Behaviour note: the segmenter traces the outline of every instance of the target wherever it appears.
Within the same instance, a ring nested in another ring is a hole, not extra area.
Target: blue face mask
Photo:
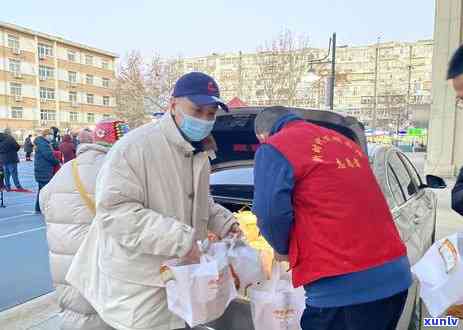
[[[215,120],[211,120],[211,121],[199,119],[186,114],[182,110],[177,107],[176,111],[178,111],[183,115],[183,119],[181,124],[180,129],[183,133],[190,141],[197,142],[202,140],[208,136],[211,132],[215,123]]]

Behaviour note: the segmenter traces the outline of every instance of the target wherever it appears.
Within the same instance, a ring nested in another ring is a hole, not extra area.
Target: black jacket
[[[32,153],[33,151],[33,144],[31,138],[27,137],[24,143],[24,146],[23,147],[25,152],[27,152]]]
[[[0,133],[0,163],[6,164],[10,164],[19,163],[18,151],[20,150],[20,146],[12,136],[2,133]]]
[[[52,149],[49,142],[44,137],[40,136],[34,140],[34,144],[36,147],[34,160],[34,168],[35,178],[37,182],[41,182],[48,183],[53,176],[53,167],[59,164],[59,161],[54,157]]]
[[[461,215],[463,216],[463,167],[460,171],[456,184],[452,191],[452,209],[457,212]]]

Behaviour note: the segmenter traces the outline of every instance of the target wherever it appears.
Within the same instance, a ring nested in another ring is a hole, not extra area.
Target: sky
[[[295,33],[308,35],[311,47],[327,47],[330,35],[336,31],[339,45],[364,45],[374,43],[380,34],[383,41],[411,41],[432,38],[433,32],[435,0],[265,0],[150,0],[79,0],[75,1],[51,0],[15,0],[3,5],[0,14],[0,20],[55,35],[91,46],[115,52],[123,58],[130,50],[139,50],[146,56],[155,53],[165,57],[181,56],[186,57],[205,56],[213,53],[236,52],[253,52],[266,41],[274,39],[283,29],[289,29]]]

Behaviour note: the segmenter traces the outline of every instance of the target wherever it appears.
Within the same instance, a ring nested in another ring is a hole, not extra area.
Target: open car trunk
[[[220,112],[217,116],[217,120],[212,133],[218,145],[218,149],[217,158],[212,162],[213,170],[222,167],[228,163],[240,161],[253,161],[255,152],[260,145],[254,133],[254,120],[257,114],[265,108],[259,107],[246,107],[231,110],[229,113]],[[309,122],[331,129],[342,134],[361,146],[365,153],[367,153],[367,143],[363,125],[353,117],[346,117],[331,111],[294,108],[290,108],[293,112]]]
[[[228,113],[218,112],[217,119],[212,133],[218,145],[217,158],[212,161],[211,192],[216,201],[233,211],[237,211],[244,205],[249,205],[253,197],[253,178],[252,171],[254,160],[254,156],[259,144],[254,132],[254,120],[258,113],[264,109],[263,107],[246,107],[232,110]],[[309,122],[337,131],[358,144],[367,154],[367,143],[363,125],[354,118],[346,117],[331,111],[310,109],[290,108],[293,112]]]

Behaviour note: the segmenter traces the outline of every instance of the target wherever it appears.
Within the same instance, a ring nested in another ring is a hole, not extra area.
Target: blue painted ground
[[[0,208],[0,311],[10,308],[47,293],[53,291],[49,267],[48,250],[45,224],[41,216],[33,214],[37,188],[33,176],[33,163],[21,162],[19,166],[20,181],[24,188],[31,189],[34,193],[27,193],[5,192],[4,196],[6,208]]]

